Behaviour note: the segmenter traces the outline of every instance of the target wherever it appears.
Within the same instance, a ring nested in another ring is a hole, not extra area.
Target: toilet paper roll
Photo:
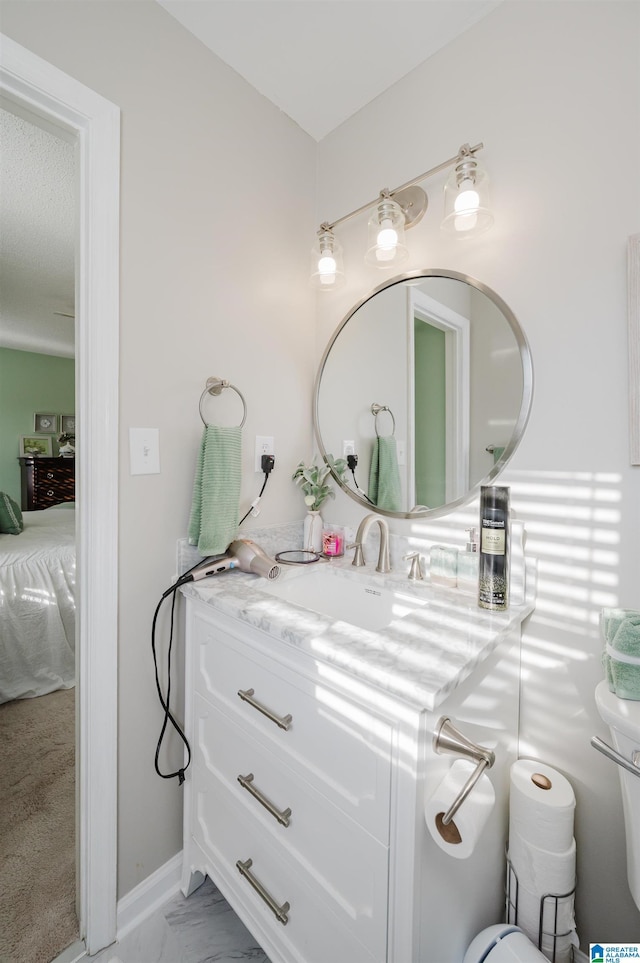
[[[575,929],[574,904],[574,895],[556,899],[545,899],[543,906],[540,899],[548,893],[533,892],[519,885],[518,890],[517,924],[527,935],[531,939],[537,944],[541,934],[543,950],[552,947],[554,934],[558,940],[562,940],[569,946],[571,935]],[[540,934],[540,926],[542,922],[542,931]]]
[[[456,760],[438,785],[430,798],[426,800],[424,809],[426,825],[432,837],[440,849],[455,858],[462,859],[468,858],[473,852],[495,805],[495,793],[491,782],[485,774],[482,775],[449,824],[444,826],[442,819],[466,783],[475,768],[474,764],[465,760]]]
[[[576,862],[576,848],[575,839],[571,840],[571,845],[567,851],[562,853],[548,852],[530,844],[516,833],[509,839],[509,858],[520,887],[542,896],[549,893],[563,895],[571,893],[575,886]]]
[[[549,852],[564,853],[570,848],[573,836],[575,798],[572,787],[566,778],[550,766],[531,760],[518,760],[512,766],[510,772],[510,794],[509,839],[516,836],[538,848]]]

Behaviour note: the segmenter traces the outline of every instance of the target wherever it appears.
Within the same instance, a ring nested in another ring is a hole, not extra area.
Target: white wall
[[[176,781],[159,780],[154,771],[154,753],[162,719],[155,691],[150,644],[151,619],[158,599],[175,571],[175,541],[186,534],[197,448],[202,429],[197,403],[209,375],[228,378],[247,398],[241,505],[248,509],[264,477],[253,473],[254,435],[276,436],[276,466],[261,504],[260,525],[303,517],[290,477],[298,461],[311,453],[310,417],[314,336],[313,299],[307,285],[308,251],[311,244],[316,145],[306,134],[184,30],[158,4],[142,1],[97,3],[2,3],[2,32],[119,105],[122,112],[120,447],[120,530],[118,891],[122,896],[181,849],[181,792]],[[159,427],[161,474],[134,476],[129,474],[128,428]],[[206,413],[239,423],[240,403],[230,393],[207,402]],[[180,757],[179,742],[170,738],[172,770]],[[159,649],[166,652],[166,621],[160,625]]]
[[[491,233],[474,241],[458,243],[439,232],[442,177],[425,184],[433,208],[406,236],[413,256],[408,268],[441,267],[465,272],[495,289],[516,314],[531,344],[535,375],[533,410],[525,438],[502,478],[511,485],[513,510],[526,524],[529,552],[540,560],[538,606],[524,633],[522,684],[521,754],[543,760],[567,774],[577,795],[576,833],[578,852],[577,924],[582,943],[638,940],[640,918],[626,884],[620,791],[616,769],[589,746],[591,734],[608,735],[595,710],[592,691],[602,676],[597,619],[602,605],[640,606],[640,469],[629,467],[627,410],[626,237],[640,230],[640,187],[635,173],[640,169],[640,4],[620,2],[507,2],[332,133],[320,145],[318,221],[334,219],[455,154],[463,142],[486,144],[482,154],[491,175],[496,223]],[[323,296],[318,331],[318,352],[350,304],[381,280],[361,263],[367,219],[351,222],[341,234],[350,278],[344,292]],[[437,537],[443,523],[397,521],[395,532]],[[329,509],[334,516],[356,518],[363,514],[341,493]],[[449,519],[464,543],[464,528],[476,522],[476,504]]]

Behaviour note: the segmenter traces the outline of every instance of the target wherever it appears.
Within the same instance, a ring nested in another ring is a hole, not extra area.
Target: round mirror
[[[320,451],[327,464],[344,457],[348,465],[344,472],[332,468],[333,477],[350,496],[369,510],[396,517],[439,516],[468,500],[483,485],[495,478],[510,458],[522,438],[532,401],[533,375],[529,345],[513,313],[494,291],[468,276],[451,271],[427,269],[397,277],[375,289],[349,312],[332,336],[321,361],[314,391],[314,426]]]

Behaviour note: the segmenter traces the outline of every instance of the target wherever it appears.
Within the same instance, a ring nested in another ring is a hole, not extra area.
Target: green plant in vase
[[[332,455],[328,454],[325,461],[318,466],[315,455],[311,465],[305,465],[303,461],[299,463],[292,477],[303,493],[308,512],[304,528],[304,548],[311,551],[319,551],[322,544],[322,522],[319,512],[324,501],[329,497],[334,498],[336,494],[328,480],[332,469],[341,482],[348,467],[345,459],[334,459]]]
[[[311,465],[305,466],[304,462],[299,463],[292,477],[298,486],[303,490],[305,504],[309,511],[319,511],[323,503],[327,497],[335,498],[335,492],[327,480],[331,473],[331,467],[342,482],[348,465],[344,459],[334,459],[332,455],[327,454],[327,463],[317,465],[315,455]]]

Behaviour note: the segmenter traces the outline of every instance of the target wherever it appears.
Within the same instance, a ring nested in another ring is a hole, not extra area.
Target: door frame
[[[78,164],[76,282],[76,387],[77,437],[76,466],[78,619],[76,629],[76,674],[79,723],[76,759],[78,811],[78,912],[81,936],[90,955],[116,940],[117,796],[118,428],[120,108],[1,33],[0,98],[37,122],[75,136]]]
[[[418,319],[444,331],[445,335],[446,433],[446,470],[445,493],[447,503],[459,498],[469,489],[470,411],[470,323],[469,319],[428,295],[416,287],[409,287],[407,320],[408,330],[408,371],[413,372],[415,363],[414,350],[414,319]],[[408,438],[413,439],[413,445],[407,447],[415,452],[415,405],[414,378],[408,378]],[[408,504],[416,504],[415,481],[415,465],[412,460],[409,466],[409,479],[414,487]]]

